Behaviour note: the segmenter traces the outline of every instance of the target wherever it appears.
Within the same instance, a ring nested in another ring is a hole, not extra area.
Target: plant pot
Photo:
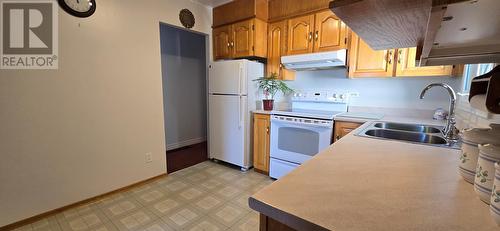
[[[272,99],[264,99],[263,102],[263,106],[264,110],[268,111],[272,111],[273,110],[273,106],[274,100]]]

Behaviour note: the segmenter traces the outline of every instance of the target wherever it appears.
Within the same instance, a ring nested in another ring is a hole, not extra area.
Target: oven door
[[[330,145],[333,131],[333,120],[328,120],[314,119],[275,115],[271,116],[271,130],[270,153],[271,158],[273,158],[300,164],[309,159],[316,154]]]

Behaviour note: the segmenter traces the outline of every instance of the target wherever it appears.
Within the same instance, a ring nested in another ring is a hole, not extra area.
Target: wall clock
[[[71,15],[78,17],[83,18],[91,16],[95,12],[96,8],[96,4],[95,0],[58,0],[59,6],[65,10],[65,11]]]
[[[195,19],[193,14],[190,10],[186,9],[182,9],[179,14],[179,19],[180,21],[183,26],[189,29],[193,27],[195,23]]]

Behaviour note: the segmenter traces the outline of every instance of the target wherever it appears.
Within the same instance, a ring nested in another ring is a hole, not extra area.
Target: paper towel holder
[[[497,66],[487,73],[483,75],[476,77],[472,80],[469,95],[469,102],[473,96],[482,94],[486,95],[486,102],[485,100],[486,107],[490,113],[500,114],[500,65]]]

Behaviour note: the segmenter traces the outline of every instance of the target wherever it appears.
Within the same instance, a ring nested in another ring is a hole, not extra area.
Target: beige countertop
[[[259,110],[253,110],[252,113],[257,114],[269,114],[269,115],[273,113],[273,111]]]
[[[460,176],[457,169],[460,151],[456,150],[408,143],[367,138],[355,136],[355,130],[293,171],[255,194],[249,200],[252,208],[272,218],[299,230],[434,230],[500,230],[490,216],[488,206],[477,198],[472,185],[464,181]],[[432,121],[405,120],[401,118],[392,118],[399,122],[412,122],[427,123]],[[363,129],[364,125],[357,129]]]

